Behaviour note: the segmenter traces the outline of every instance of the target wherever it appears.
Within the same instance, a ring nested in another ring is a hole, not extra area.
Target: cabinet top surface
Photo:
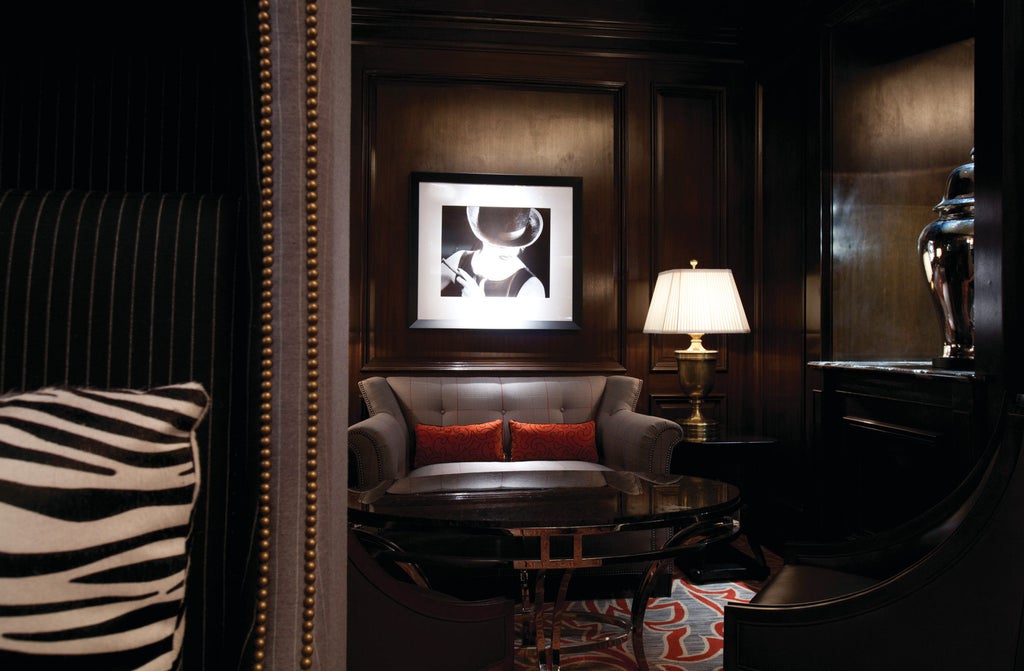
[[[976,377],[976,372],[972,370],[958,370],[938,368],[926,361],[839,361],[812,361],[807,363],[810,368],[829,369],[857,370],[929,377],[941,377],[967,379],[972,379]]]

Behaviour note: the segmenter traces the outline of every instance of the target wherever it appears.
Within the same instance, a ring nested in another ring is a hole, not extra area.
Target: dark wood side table
[[[764,580],[769,572],[758,537],[758,515],[764,511],[767,495],[766,486],[778,457],[779,440],[769,437],[750,435],[726,435],[707,441],[682,440],[673,451],[671,473],[714,479],[736,485],[740,490],[744,503],[741,515],[741,528],[754,557],[740,551],[732,545],[722,544],[707,549],[699,562],[690,562],[679,567],[691,583],[731,582],[739,580]]]

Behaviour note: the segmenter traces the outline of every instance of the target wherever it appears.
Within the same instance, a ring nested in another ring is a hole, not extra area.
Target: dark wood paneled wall
[[[1024,129],[1020,121],[1024,116],[1024,9],[1019,2],[1005,0],[978,3],[977,67],[979,75],[976,81],[975,95],[977,103],[976,148],[979,157],[976,175],[977,206],[975,260],[976,286],[985,288],[975,293],[976,359],[978,371],[984,371],[993,386],[1000,386],[1012,393],[1020,393],[1024,382],[1024,355],[1020,344],[1024,339],[1024,311],[1020,297],[1024,288],[1024,269],[1019,261],[1024,255],[1024,232],[1021,225],[1024,215]]]
[[[942,326],[918,255],[918,238],[923,228],[939,217],[932,209],[943,197],[947,177],[954,168],[970,161],[974,144],[974,39],[967,39],[948,44],[925,45],[911,42],[918,51],[881,57],[860,30],[837,30],[832,41],[832,74],[834,85],[831,111],[833,144],[831,230],[832,359],[928,360],[942,354]]]
[[[373,161],[368,201],[365,274],[373,292],[367,305],[367,340],[362,368],[366,371],[405,369],[433,370],[460,367],[517,370],[527,368],[621,369],[618,341],[619,322],[617,273],[621,212],[620,196],[622,115],[621,85],[577,79],[557,85],[539,80],[507,77],[494,70],[484,77],[459,72],[462,60],[457,58],[443,74],[438,66],[433,74],[409,73],[399,76],[371,74],[365,77],[367,150]],[[583,178],[582,330],[533,332],[409,329],[408,287],[413,280],[409,262],[407,241],[416,233],[410,227],[410,173],[420,172],[571,176]]]
[[[938,330],[918,262],[906,248],[930,219],[949,171],[969,157],[974,112],[969,87],[975,70],[978,114],[978,292],[976,308],[980,370],[988,381],[1019,379],[1019,356],[1006,332],[1019,332],[1019,311],[1010,309],[1016,274],[1008,261],[1020,246],[1016,228],[1018,118],[1019,2],[986,2],[979,32],[971,0],[877,2],[850,0],[794,3],[783,21],[777,3],[718,3],[706,13],[694,14],[690,2],[496,2],[481,11],[472,0],[381,0],[354,7],[353,254],[350,385],[367,374],[397,372],[621,371],[644,378],[646,410],[671,417],[683,413],[671,352],[686,339],[646,336],[641,330],[656,272],[699,258],[702,265],[732,267],[753,328],[749,335],[710,339],[722,352],[711,406],[729,431],[779,437],[785,457],[772,486],[777,494],[812,506],[810,437],[816,436],[813,388],[806,362],[834,358],[930,358]],[[419,170],[575,175],[584,177],[584,319],[579,333],[409,333],[407,322],[408,171]],[[498,151],[511,144],[507,132],[537,161]],[[350,415],[361,417],[357,394],[353,392]],[[977,66],[970,40],[977,34]]]
[[[643,409],[672,416],[682,407],[672,350],[687,345],[688,338],[647,336],[641,331],[657,272],[698,260],[703,267],[732,267],[753,329],[753,334],[706,338],[721,351],[711,410],[734,432],[761,430],[759,333],[764,270],[755,205],[757,172],[756,88],[741,60],[736,28],[727,12],[686,18],[675,10],[653,20],[648,7],[611,9],[616,3],[571,3],[557,11],[512,5],[489,19],[454,2],[431,3],[429,9],[395,1],[354,8],[354,65],[351,362],[351,420],[362,416],[354,383],[369,374],[415,373],[623,372],[646,380]],[[427,331],[409,328],[410,173],[417,171],[575,176],[583,182],[582,320],[578,331]],[[800,390],[799,369],[787,381]]]
[[[821,310],[821,291],[828,291],[828,278],[821,275],[821,251],[823,246],[817,214],[821,209],[820,99],[823,87],[817,27],[793,22],[781,34],[760,33],[763,41],[750,44],[748,57],[758,82],[757,115],[761,126],[757,186],[758,220],[762,221],[755,247],[763,249],[760,327],[755,335],[761,378],[755,394],[765,435],[779,438],[785,446],[772,483],[780,497],[793,501],[809,500],[807,437],[813,435],[812,399],[806,394],[806,361],[821,359],[822,333],[829,330],[828,313]]]

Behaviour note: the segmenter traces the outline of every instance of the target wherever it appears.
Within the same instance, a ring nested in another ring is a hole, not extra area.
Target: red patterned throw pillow
[[[415,447],[414,464],[415,468],[437,463],[465,462],[470,461],[505,461],[502,439],[502,420],[498,419],[487,423],[471,425],[440,426],[419,424],[415,426]]]
[[[531,424],[510,420],[511,444],[511,461],[542,460],[574,460],[598,463],[595,421],[569,424]]]

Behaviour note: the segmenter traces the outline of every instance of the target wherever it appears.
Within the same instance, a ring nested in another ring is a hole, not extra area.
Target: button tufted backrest
[[[611,377],[596,375],[564,377],[553,376],[541,377],[423,377],[399,376],[387,378],[387,383],[393,392],[410,431],[417,424],[444,426],[476,424],[500,419],[504,420],[503,437],[507,449],[509,444],[508,420],[532,423],[579,423],[597,419],[600,414],[635,408],[640,380],[624,376]],[[606,391],[614,388],[617,398],[613,400],[606,398]]]

